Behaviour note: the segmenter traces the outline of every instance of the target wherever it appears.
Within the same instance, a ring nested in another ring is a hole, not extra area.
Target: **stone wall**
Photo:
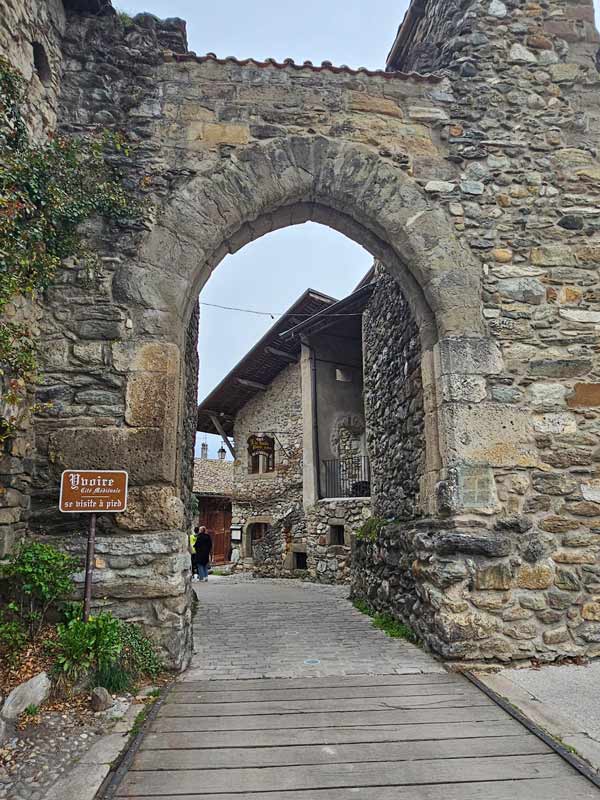
[[[309,574],[319,582],[328,583],[346,583],[350,581],[351,554],[353,540],[365,521],[372,516],[371,501],[363,498],[346,498],[331,500],[321,500],[308,510],[306,519],[307,531],[307,562]],[[332,526],[344,526],[344,544],[337,544],[332,542],[330,534]]]
[[[64,37],[64,78],[59,117],[64,131],[85,132],[107,126],[125,131],[128,147],[115,163],[149,205],[144,224],[89,226],[89,242],[99,255],[99,269],[91,276],[77,264],[66,264],[44,301],[41,399],[54,400],[53,409],[36,423],[35,523],[39,530],[64,534],[67,524],[55,515],[58,476],[63,466],[124,466],[131,471],[131,509],[119,519],[101,519],[97,598],[107,598],[117,613],[142,620],[170,652],[174,667],[185,664],[189,651],[183,474],[186,334],[200,288],[223,257],[273,229],[312,220],[326,224],[362,243],[399,284],[419,328],[426,450],[419,505],[428,518],[386,531],[359,565],[363,590],[385,597],[384,564],[398,577],[389,606],[406,611],[432,647],[456,659],[542,657],[596,652],[600,638],[597,628],[599,541],[597,352],[600,181],[596,156],[599,113],[596,60],[597,38],[591,26],[591,0],[420,2],[392,65],[397,70],[437,68],[440,76],[371,73],[332,67],[199,58],[186,52],[183,25],[142,16],[125,29],[117,18],[72,18]],[[296,520],[297,504],[289,479],[276,517]],[[69,547],[82,548],[84,523],[74,517]]]
[[[81,554],[85,546],[86,519],[74,516],[67,518],[57,513],[57,492],[60,473],[65,466],[127,468],[130,476],[129,510],[123,515],[99,518],[93,603],[108,608],[118,616],[140,622],[163,649],[166,662],[180,670],[191,655],[189,568],[185,534],[195,427],[197,313],[193,305],[171,341],[163,341],[164,315],[151,284],[136,283],[135,290],[144,309],[143,322],[134,324],[121,298],[125,290],[118,274],[123,263],[134,251],[144,225],[134,221],[117,227],[95,222],[85,228],[89,246],[98,254],[98,267],[91,272],[76,262],[66,263],[43,299],[44,311],[40,320],[42,377],[37,398],[53,406],[36,421],[34,498],[31,524],[37,534],[51,535],[68,550]],[[143,178],[155,165],[155,149],[149,145],[157,87],[154,76],[162,48],[185,50],[185,25],[176,19],[163,23],[142,14],[133,25],[124,26],[117,16],[70,15],[62,41],[63,67],[58,122],[61,132],[88,135],[107,129],[124,132],[126,145],[113,163],[150,215],[153,207],[145,200],[150,189]],[[152,191],[167,193],[171,184],[186,179],[185,169],[163,174]]]
[[[179,460],[181,473],[179,478],[181,487],[180,495],[184,508],[186,529],[190,530],[193,521],[192,506],[192,494],[194,490],[195,476],[194,455],[197,430],[198,384],[199,359],[198,354],[198,344],[200,309],[197,304],[192,313],[187,332],[185,350],[185,367],[183,375],[183,424],[181,448]]]
[[[15,0],[0,0],[0,54],[23,75],[26,85],[23,113],[31,135],[37,140],[42,139],[56,127],[63,61],[61,45],[61,39],[66,27],[66,14],[62,0],[32,0],[26,3]]]
[[[424,473],[425,456],[423,392],[421,369],[421,348],[418,330],[410,309],[396,281],[378,264],[376,285],[363,318],[365,402],[368,446],[372,475],[371,488],[375,515],[387,519],[416,516],[420,513],[420,483]]]
[[[260,392],[238,412],[234,426],[234,438],[236,445],[236,458],[233,471],[232,525],[242,525],[244,532],[253,521],[267,521],[272,528],[259,550],[255,565],[259,574],[278,575],[283,569],[288,542],[305,542],[305,521],[302,503],[302,409],[300,369],[296,363],[287,367],[275,378],[264,392]],[[263,474],[250,474],[247,443],[250,435],[263,433],[275,439],[275,471]],[[246,545],[243,555],[251,558]]]
[[[233,492],[233,473],[234,465],[232,461],[228,461],[224,459],[198,459],[194,459],[194,471],[193,490],[195,494],[208,495],[215,494],[227,497],[231,497]]]
[[[14,0],[0,0],[0,55],[19,70],[25,81],[25,93],[22,111],[32,141],[40,141],[55,127],[62,66],[61,37],[67,24],[62,0],[34,0],[24,3]],[[27,410],[31,405],[31,395],[25,407],[20,403],[16,406],[2,407],[3,416],[18,415],[18,434],[0,447],[0,559],[8,554],[16,542],[26,532],[29,513],[31,483],[33,467],[33,435],[30,416]],[[39,312],[34,298],[16,297],[5,309],[4,320],[26,324],[35,333]],[[7,394],[6,380],[0,375],[0,396]]]
[[[455,228],[483,264],[485,322],[503,357],[492,375],[443,383],[442,391],[471,408],[471,423],[446,420],[448,441],[468,441],[477,461],[494,466],[493,479],[481,470],[457,466],[439,488],[441,506],[452,512],[458,493],[482,506],[487,496],[489,520],[456,520],[451,531],[431,522],[426,532],[407,525],[387,527],[377,542],[359,545],[354,589],[380,608],[390,608],[412,623],[434,650],[449,658],[518,660],[534,656],[543,661],[574,654],[599,655],[598,602],[600,487],[597,458],[600,397],[595,339],[598,320],[600,241],[596,219],[600,201],[599,167],[595,158],[600,127],[597,60],[598,36],[594,29],[592,3],[450,2],[414,3],[414,21],[390,62],[392,69],[442,68],[451,79],[455,99],[447,132],[450,160],[461,167],[455,180],[423,184],[454,219]],[[532,430],[529,451],[510,457],[510,425],[505,448],[488,449],[497,408],[513,408],[513,431],[528,413]]]

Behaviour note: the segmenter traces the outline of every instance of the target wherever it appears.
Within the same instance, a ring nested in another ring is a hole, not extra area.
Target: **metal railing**
[[[322,493],[324,498],[350,497],[369,497],[371,493],[369,459],[365,456],[355,456],[347,458],[323,460],[322,485]]]

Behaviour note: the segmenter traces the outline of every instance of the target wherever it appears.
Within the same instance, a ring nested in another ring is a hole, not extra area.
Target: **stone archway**
[[[478,266],[458,241],[446,217],[403,171],[366,148],[320,137],[290,137],[284,140],[242,148],[213,173],[193,179],[173,197],[139,247],[137,259],[121,264],[113,280],[113,298],[119,308],[127,308],[127,320],[135,335],[112,346],[112,369],[125,386],[125,426],[79,429],[76,425],[53,431],[49,437],[49,452],[54,472],[68,464],[120,464],[130,469],[132,488],[130,510],[117,521],[118,529],[132,531],[124,545],[119,538],[99,547],[123,553],[126,577],[115,568],[99,574],[99,590],[116,599],[120,614],[140,605],[147,591],[153,615],[160,617],[165,606],[178,631],[175,646],[168,641],[173,632],[168,625],[160,626],[170,652],[185,650],[187,608],[182,570],[186,555],[179,555],[184,511],[181,500],[186,494],[184,422],[189,411],[189,356],[197,322],[193,312],[201,286],[223,257],[255,238],[283,226],[313,220],[329,226],[356,240],[382,262],[401,286],[417,322],[421,339],[427,437],[424,511],[435,515],[439,509],[435,489],[455,465],[469,461],[460,443],[450,446],[440,427],[444,425],[444,399],[438,394],[442,381],[460,380],[471,369],[477,376],[497,370],[499,355],[494,343],[483,336]],[[158,548],[164,555],[160,567],[132,570],[128,561]]]
[[[384,263],[419,326],[428,462],[421,493],[426,500],[422,518],[386,526],[361,547],[355,590],[379,607],[403,615],[434,650],[451,659],[519,659],[598,654],[598,457],[600,396],[597,352],[599,235],[591,220],[597,204],[598,166],[594,101],[597,41],[591,0],[581,0],[574,20],[572,3],[529,4],[526,32],[514,3],[496,10],[474,0],[462,4],[414,1],[392,48],[386,72],[321,65],[199,57],[187,51],[184,22],[141,15],[125,27],[111,14],[85,15],[70,2],[67,19],[17,15],[29,35],[7,42],[11,59],[33,71],[32,41],[44,42],[52,68],[52,84],[28,116],[33,131],[55,121],[63,132],[119,129],[129,143],[118,161],[129,181],[149,202],[144,225],[90,226],[89,235],[100,265],[93,275],[78,263],[66,265],[43,300],[40,398],[55,405],[37,418],[32,525],[39,533],[64,536],[64,547],[81,550],[83,523],[56,516],[57,482],[61,467],[128,467],[132,485],[130,512],[116,520],[100,519],[95,601],[150,628],[175,668],[185,665],[190,649],[190,615],[185,544],[186,463],[194,430],[196,298],[206,278],[226,254],[278,227],[315,219],[355,239]],[[25,510],[32,467],[26,448],[17,447],[2,463],[2,478]],[[0,508],[3,530],[23,529],[20,510]],[[381,315],[392,312],[389,293]]]
[[[118,466],[129,468],[132,486],[130,511],[115,521],[101,520],[99,547],[104,566],[97,571],[97,596],[120,615],[139,619],[154,632],[176,667],[184,666],[190,649],[190,615],[184,529],[194,421],[198,293],[222,258],[270,231],[311,220],[331,227],[362,245],[384,266],[411,310],[420,342],[426,463],[420,486],[419,516],[362,548],[356,590],[391,605],[418,628],[425,641],[448,657],[464,657],[474,633],[492,641],[498,624],[478,611],[470,596],[490,558],[503,586],[515,569],[508,557],[520,547],[493,528],[497,513],[505,513],[495,484],[510,470],[528,470],[537,464],[529,409],[495,400],[493,382],[507,380],[501,352],[483,317],[482,263],[468,247],[445,196],[459,185],[432,177],[460,177],[448,157],[446,130],[453,96],[443,78],[244,62],[167,54],[155,70],[156,92],[132,112],[147,138],[129,169],[149,190],[154,206],[143,231],[97,232],[96,245],[107,269],[91,290],[64,279],[76,301],[73,314],[51,296],[48,308],[53,340],[47,363],[47,384],[57,375],[68,399],[58,413],[38,421],[36,520],[48,531],[58,472],[64,466]],[[482,183],[464,182],[465,195],[485,190]],[[81,412],[80,398],[97,404]]]

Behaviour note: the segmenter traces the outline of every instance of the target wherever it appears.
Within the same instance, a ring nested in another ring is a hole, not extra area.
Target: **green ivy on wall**
[[[42,143],[31,143],[21,111],[25,86],[21,74],[0,57],[0,380],[3,390],[0,411],[0,443],[14,435],[18,427],[19,415],[26,404],[27,387],[36,375],[35,339],[27,322],[12,321],[7,314],[9,304],[20,296],[31,297],[48,287],[61,263],[66,258],[77,257],[84,261],[88,258],[79,231],[79,225],[95,216],[116,219],[131,218],[137,210],[117,174],[107,163],[106,156],[110,151],[127,154],[122,137],[112,134],[94,138],[69,137],[51,135]]]

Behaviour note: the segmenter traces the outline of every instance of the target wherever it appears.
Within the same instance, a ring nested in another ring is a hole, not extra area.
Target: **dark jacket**
[[[209,560],[213,545],[212,539],[208,533],[204,532],[198,534],[194,547],[199,563],[203,565],[207,564]]]

